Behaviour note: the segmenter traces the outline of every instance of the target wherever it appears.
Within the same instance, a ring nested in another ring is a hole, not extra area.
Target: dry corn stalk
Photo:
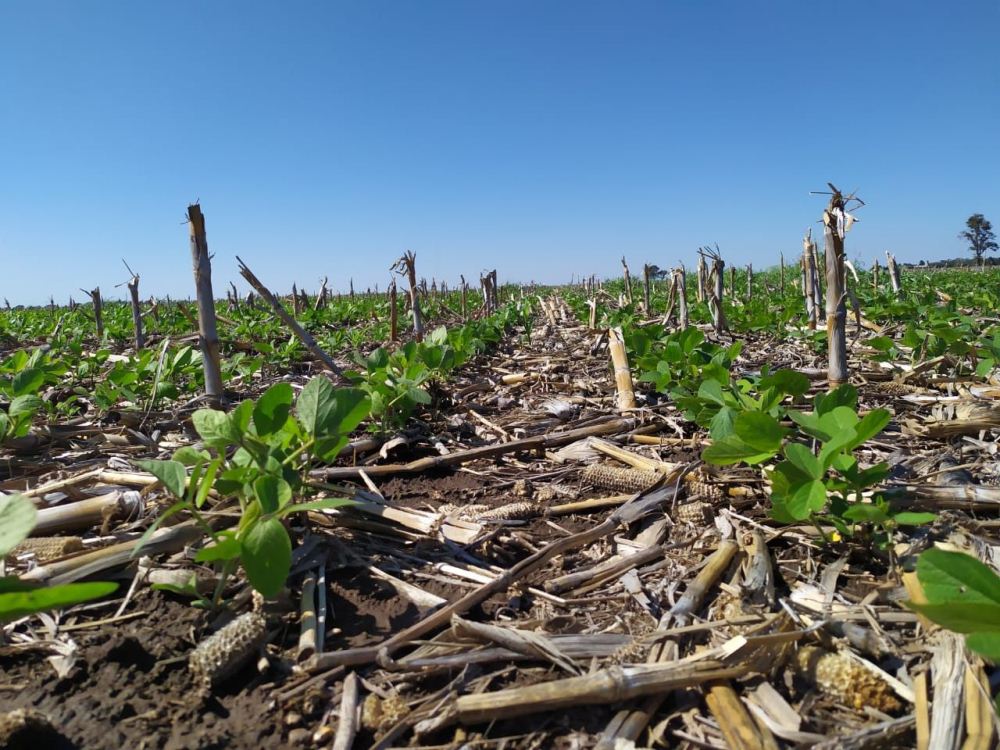
[[[115,491],[71,503],[40,509],[37,514],[36,524],[32,531],[32,535],[42,535],[89,528],[96,524],[100,524],[109,519],[133,516],[141,506],[141,500],[138,493]]]
[[[705,564],[670,610],[661,617],[659,627],[664,630],[669,626],[682,626],[688,623],[693,613],[698,610],[710,590],[727,569],[738,550],[737,542],[724,539],[708,559]]]
[[[464,695],[455,701],[456,718],[464,724],[514,717],[584,705],[606,705],[650,694],[697,686],[712,680],[738,677],[748,670],[743,666],[728,666],[719,662],[707,660],[693,663],[675,662],[663,664],[648,664],[625,667],[614,666],[587,675],[488,693]]]
[[[713,716],[719,724],[728,747],[740,750],[777,750],[778,745],[772,733],[764,724],[754,721],[735,690],[728,681],[719,681],[710,686],[706,695],[706,703]]]
[[[303,581],[300,606],[300,631],[296,655],[296,660],[301,661],[313,655],[317,649],[317,629],[316,590],[317,576],[316,571],[312,569],[306,576]]]
[[[586,445],[594,450],[616,459],[637,469],[657,471],[669,475],[681,468],[681,464],[666,462],[652,459],[639,455],[606,440],[596,437],[591,437],[586,440]]]
[[[618,407],[620,411],[628,411],[636,408],[636,404],[631,374],[625,347],[622,329],[620,327],[610,328],[608,333],[609,339],[609,350],[614,370],[614,374],[618,397]]]

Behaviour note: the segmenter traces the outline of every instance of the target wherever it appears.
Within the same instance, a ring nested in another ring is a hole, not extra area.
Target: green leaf
[[[248,530],[241,543],[241,557],[248,578],[253,588],[266,597],[276,596],[282,589],[291,567],[291,541],[281,521],[275,518],[260,520]]]
[[[9,417],[15,417],[23,415],[32,416],[44,407],[44,403],[38,396],[28,394],[15,397],[11,402],[8,411]]]
[[[249,429],[254,409],[254,403],[250,400],[244,400],[228,414],[229,430],[234,442],[239,442],[243,435],[249,431]]]
[[[35,394],[45,382],[45,374],[42,369],[34,368],[27,368],[18,373],[13,377],[11,389],[13,397],[29,394]]]
[[[726,402],[722,390],[722,385],[717,380],[711,379],[702,382],[698,390],[698,396],[700,399],[714,403],[720,406],[725,406]]]
[[[223,461],[220,457],[210,463],[206,468],[204,476],[200,480],[194,500],[195,507],[199,509],[203,506],[210,493],[213,488],[215,477],[221,467]]]
[[[891,419],[891,415],[889,411],[880,408],[871,411],[862,418],[855,427],[856,436],[851,446],[851,449],[855,448],[866,442],[882,431],[888,424]]]
[[[853,504],[853,505],[841,514],[846,519],[856,523],[873,523],[877,524],[887,522],[890,517],[883,509],[876,506],[862,503]]]
[[[191,446],[183,446],[173,453],[172,459],[186,466],[191,467],[211,460],[211,455],[205,451],[198,450]]]
[[[221,411],[210,409],[199,409],[192,414],[192,422],[199,435],[206,444],[219,450],[223,450],[233,444],[238,444],[241,433],[234,433],[228,415]]]
[[[8,554],[14,547],[28,536],[36,523],[37,512],[31,500],[19,494],[0,496],[0,560]]]
[[[785,506],[788,512],[797,520],[803,520],[809,517],[812,513],[820,511],[825,506],[827,494],[825,485],[820,480],[813,480],[797,487],[785,500]]]
[[[118,589],[118,584],[110,582],[87,582],[85,583],[73,583],[47,587],[18,592],[0,594],[0,621],[11,621],[27,615],[76,604],[105,596]]]
[[[829,412],[838,407],[847,407],[853,409],[857,403],[857,391],[855,387],[849,383],[845,383],[828,393],[824,394],[817,394],[814,400],[814,408],[817,414],[821,416]]]
[[[901,512],[892,515],[892,519],[898,524],[902,526],[919,526],[931,523],[937,519],[936,514],[927,512]]]
[[[1000,632],[975,632],[966,636],[966,643],[969,649],[981,655],[995,664],[1000,664]]]
[[[299,395],[295,405],[295,411],[301,425],[308,435],[315,437],[327,431],[336,407],[335,389],[331,382],[324,376],[316,376],[310,380]]]
[[[921,553],[917,565],[917,574],[929,604],[989,603],[1000,607],[1000,577],[988,567],[972,556],[962,553],[933,548]],[[1000,628],[1000,618],[996,622]]]
[[[238,558],[241,552],[241,545],[235,533],[228,530],[219,532],[219,538],[214,544],[205,547],[198,551],[195,556],[195,562],[209,562],[231,560]]]
[[[822,425],[819,415],[814,412],[802,412],[794,410],[789,410],[787,414],[804,432],[811,436],[827,442],[832,438],[832,434]]]
[[[421,388],[414,386],[407,386],[407,397],[415,403],[426,405],[431,403],[431,397],[426,391]]]
[[[790,370],[779,370],[762,378],[759,384],[759,389],[764,390],[770,388],[775,388],[786,394],[794,396],[802,396],[809,390],[810,384],[809,378],[802,373]]]
[[[807,476],[811,479],[822,479],[824,475],[825,471],[823,466],[820,462],[807,447],[799,443],[790,443],[785,448],[784,452],[789,461],[803,472]]]
[[[201,595],[197,588],[197,575],[192,572],[185,583],[181,585],[166,583],[155,583],[151,585],[151,589],[159,591],[164,591],[187,597],[196,598]]]
[[[993,603],[945,603],[917,604],[913,602],[906,602],[907,606],[922,614],[941,626],[953,631],[961,633],[992,632],[1000,632],[1000,605]]]
[[[986,357],[978,361],[975,373],[980,378],[985,378],[990,375],[997,364],[995,359],[991,357]]]
[[[312,451],[315,457],[319,460],[326,463],[332,463],[349,442],[349,437],[345,436],[325,438],[317,440]]]
[[[712,418],[709,425],[710,434],[713,440],[721,439],[733,434],[734,430],[735,419],[738,413],[736,410],[728,406],[723,406]]]
[[[301,512],[334,508],[351,505],[355,505],[356,501],[346,498],[329,498],[325,499],[291,505],[287,506],[280,511],[281,518],[296,512]]]
[[[775,418],[767,414],[754,412],[741,412],[736,418],[734,424],[734,433],[745,443],[761,453],[776,453],[780,447],[787,430],[781,426]]]
[[[32,583],[23,581],[15,576],[4,576],[0,578],[0,593],[5,593],[27,591],[33,590],[39,587],[39,584]]]
[[[863,486],[871,486],[881,481],[887,477],[889,473],[889,465],[885,462],[880,462],[860,472],[857,479],[859,484]]]
[[[152,474],[161,481],[168,491],[177,498],[184,498],[187,479],[185,466],[178,461],[168,460],[151,460],[136,460],[136,465]]]
[[[820,416],[820,425],[832,436],[836,436],[842,433],[849,433],[853,436],[855,427],[858,423],[859,419],[853,408],[845,406],[838,406]]]
[[[260,502],[262,511],[266,514],[274,513],[292,500],[292,488],[285,480],[273,475],[264,475],[254,481],[254,491],[257,498]]]
[[[772,497],[772,502],[770,512],[771,517],[782,523],[790,524],[802,520],[791,513],[788,509],[784,498]]]
[[[892,350],[894,346],[894,342],[891,338],[884,336],[879,336],[868,340],[866,343],[871,347],[882,352],[888,352]]]
[[[277,383],[269,388],[258,400],[253,410],[253,420],[258,436],[269,436],[279,431],[286,424],[293,400],[293,389],[289,383]]]
[[[857,474],[857,460],[852,454],[844,453],[838,453],[831,459],[826,454],[826,445],[821,453],[821,460],[828,461],[830,466],[838,472],[846,476],[853,476]],[[830,443],[829,446],[834,447],[836,443]]]
[[[754,464],[766,460],[775,454],[771,451],[761,451],[747,444],[734,433],[720,440],[715,440],[702,451],[702,459],[708,463],[715,465],[728,465],[743,462]]]

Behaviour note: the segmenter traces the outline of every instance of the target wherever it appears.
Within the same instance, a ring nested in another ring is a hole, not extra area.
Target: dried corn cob
[[[609,663],[614,664],[637,664],[645,662],[649,651],[649,644],[639,637],[632,641],[618,648],[609,658]]]
[[[539,512],[537,507],[531,502],[522,501],[508,504],[487,510],[478,514],[475,520],[482,521],[495,521],[528,519],[537,516]]]
[[[712,512],[712,507],[708,502],[696,501],[682,504],[677,506],[672,513],[672,516],[675,521],[685,523],[690,523],[698,525],[707,523],[714,515]]]
[[[12,558],[27,553],[33,554],[37,561],[42,562],[53,560],[83,549],[82,539],[77,536],[55,536],[51,537],[34,537],[25,539],[14,547],[8,555]]]
[[[191,654],[189,658],[189,668],[197,680],[208,688],[221,682],[241,668],[266,641],[266,619],[257,612],[248,612],[238,617],[230,623],[200,643]]]
[[[706,500],[716,502],[722,500],[725,496],[723,489],[716,484],[699,479],[695,479],[687,482],[688,494],[692,497],[696,496]]]
[[[618,468],[602,464],[592,464],[583,470],[583,480],[598,487],[626,492],[641,492],[650,488],[664,476],[660,472],[627,468]]]
[[[878,381],[872,384],[876,390],[886,395],[898,396],[907,395],[918,390],[917,388],[895,380],[888,381]]]
[[[410,710],[408,704],[397,695],[391,695],[384,699],[374,694],[368,694],[362,705],[361,720],[364,728],[377,733],[384,732],[397,724],[409,714]]]
[[[818,647],[808,645],[799,649],[794,660],[794,665],[799,674],[813,682],[827,696],[857,710],[861,710],[865,706],[871,706],[883,712],[893,712],[901,709],[901,704],[894,694],[889,684],[875,671],[866,667],[860,662],[843,653],[830,652]]]
[[[689,497],[697,497],[707,501],[714,502],[722,500],[725,496],[724,489],[712,481],[711,475],[701,466],[685,475],[685,482]]]

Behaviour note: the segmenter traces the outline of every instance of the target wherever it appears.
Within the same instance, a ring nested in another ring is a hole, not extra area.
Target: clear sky
[[[831,181],[868,201],[847,241],[848,255],[867,263],[887,248],[909,262],[966,254],[957,236],[969,214],[980,211],[1000,226],[1000,5],[997,1],[868,3],[521,0],[307,2],[3,0],[0,4],[0,294],[15,303],[63,302],[81,286],[124,295],[122,256],[141,276],[142,294],[194,294],[184,208],[198,198],[205,212],[218,296],[236,274],[236,253],[271,287],[284,292],[293,280],[313,291],[325,274],[333,288],[387,283],[390,263],[409,247],[417,253],[419,274],[454,279],[497,266],[501,279],[561,282],[573,274],[616,274],[623,253],[632,265],[692,263],[697,246],[717,242],[728,261],[766,266],[800,251],[802,233],[819,218],[826,198],[807,194]]]

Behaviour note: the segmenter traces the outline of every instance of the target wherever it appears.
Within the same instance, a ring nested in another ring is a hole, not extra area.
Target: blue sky
[[[126,277],[122,257],[142,276],[142,294],[193,294],[185,215],[186,204],[199,198],[206,216],[217,293],[238,276],[234,256],[238,253],[268,285],[283,291],[294,281],[313,290],[325,274],[333,287],[385,285],[392,261],[408,248],[416,251],[420,275],[455,278],[496,266],[502,279],[562,282],[572,274],[615,274],[624,253],[632,264],[692,262],[697,246],[717,242],[730,262],[768,266],[799,251],[802,234],[821,214],[825,198],[807,194],[831,181],[868,201],[847,241],[848,256],[868,262],[887,248],[906,261],[963,255],[957,235],[969,213],[982,212],[1000,226],[1000,8],[996,0],[957,3],[883,2],[836,6],[807,2],[590,2],[586,0],[275,2],[65,2],[5,0],[0,6],[0,296],[25,303],[59,300],[98,284],[108,293]]]

